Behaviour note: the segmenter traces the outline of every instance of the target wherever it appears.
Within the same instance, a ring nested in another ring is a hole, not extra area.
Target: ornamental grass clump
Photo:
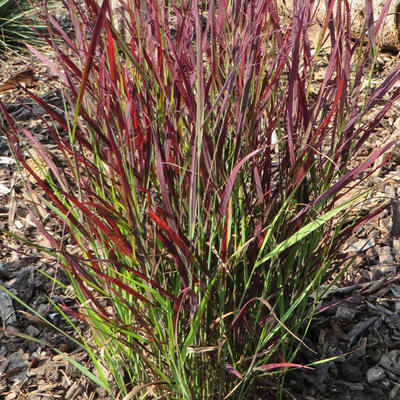
[[[26,50],[24,43],[28,42],[36,45],[43,43],[39,33],[44,33],[46,25],[41,21],[39,19],[33,20],[38,14],[38,9],[40,12],[40,5],[35,4],[28,0],[0,0],[0,52],[3,53],[9,51],[22,50],[22,49]]]
[[[311,49],[308,30],[313,18],[313,2],[296,2],[290,19],[278,14],[276,0],[189,2],[121,1],[119,14],[112,13],[108,0],[99,5],[92,0],[70,1],[65,4],[74,25],[74,37],[69,37],[49,14],[47,18],[59,64],[53,63],[37,50],[30,48],[62,85],[66,109],[64,115],[36,95],[30,94],[50,114],[55,124],[45,123],[57,147],[57,159],[29,132],[16,124],[1,105],[6,121],[2,128],[20,165],[38,182],[30,191],[41,192],[40,203],[32,201],[32,207],[44,207],[60,225],[60,236],[51,235],[38,220],[37,227],[50,243],[52,253],[68,274],[74,287],[78,309],[61,309],[67,319],[73,314],[90,327],[92,342],[83,342],[97,367],[94,379],[113,396],[131,398],[194,399],[245,399],[279,387],[279,379],[288,367],[301,367],[294,362],[314,309],[309,295],[317,293],[325,273],[332,268],[341,245],[355,228],[382,210],[374,210],[361,220],[348,214],[362,194],[360,182],[372,172],[375,161],[390,150],[395,140],[364,158],[358,154],[398,95],[399,65],[376,87],[371,87],[375,58],[375,37],[384,22],[388,4],[374,24],[372,1],[366,1],[368,42],[361,38],[351,41],[349,2],[331,0],[315,48]],[[29,143],[49,169],[40,174],[25,160],[23,143]],[[324,67],[323,81],[315,80],[315,72]],[[121,393],[112,392],[110,381],[116,382]],[[367,118],[370,111],[376,111],[374,119]]]

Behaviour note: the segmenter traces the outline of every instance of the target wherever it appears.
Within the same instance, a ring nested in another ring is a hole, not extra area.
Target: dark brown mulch
[[[328,289],[322,300],[317,304],[316,313],[305,341],[308,346],[313,352],[303,348],[297,361],[306,364],[323,359],[333,359],[316,367],[314,372],[298,370],[289,374],[286,381],[289,391],[295,394],[293,398],[314,400],[343,399],[361,400],[400,399],[400,284],[398,274],[398,268],[400,261],[400,239],[392,237],[383,229],[378,229],[376,221],[368,225],[359,232],[354,243],[349,244],[346,251],[350,252],[356,249],[363,248],[355,257],[355,262],[343,275],[337,284]],[[389,213],[378,221],[385,225],[391,218]]]
[[[42,316],[43,320],[10,297],[5,291],[0,292],[0,315],[5,331],[0,331],[0,397],[6,400],[17,399],[30,399],[35,400],[52,398],[73,399],[104,399],[108,398],[74,367],[65,360],[56,350],[67,353],[77,361],[92,370],[87,353],[59,332],[61,331],[76,337],[74,330],[61,316],[56,307],[51,304],[49,300],[59,306],[65,305],[70,307],[74,305],[74,301],[70,297],[43,274],[55,277],[61,282],[68,283],[61,271],[56,271],[55,267],[44,264],[37,259],[24,259],[0,263],[0,283]],[[22,333],[40,341],[38,342],[19,337],[17,333]],[[84,332],[85,328],[78,321],[74,321],[78,328]],[[43,321],[48,320],[52,326]]]

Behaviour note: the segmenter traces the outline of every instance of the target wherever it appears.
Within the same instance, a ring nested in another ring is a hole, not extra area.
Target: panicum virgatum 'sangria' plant
[[[394,101],[399,97],[400,89],[392,88],[400,76],[397,66],[377,88],[370,85],[375,59],[374,35],[379,32],[387,12],[387,6],[373,25],[372,0],[367,1],[369,42],[362,38],[351,41],[349,1],[330,1],[315,47],[311,47],[308,29],[312,22],[314,2],[297,1],[289,18],[279,14],[276,0],[167,2],[140,0],[118,3],[118,12],[112,13],[108,0],[99,5],[94,0],[69,1],[65,4],[75,28],[70,38],[50,15],[46,16],[54,39],[49,42],[57,53],[57,65],[31,47],[30,48],[61,82],[67,111],[63,115],[32,93],[32,97],[45,108],[57,124],[47,124],[61,158],[56,162],[30,132],[19,128],[3,109],[7,122],[3,128],[20,163],[36,180],[42,194],[41,203],[60,224],[60,230],[70,239],[58,240],[37,223],[73,283],[80,310],[74,314],[88,323],[98,351],[91,353],[97,363],[97,377],[110,391],[108,371],[123,393],[143,399],[152,393],[162,399],[243,399],[258,388],[273,386],[286,367],[296,367],[295,357],[312,314],[309,294],[317,292],[325,272],[332,266],[341,245],[357,225],[349,223],[347,215],[352,203],[343,201],[343,195],[358,187],[355,179],[365,179],[375,161],[396,143],[392,142],[363,159],[357,155]],[[24,161],[24,142],[31,142],[50,169],[44,180]],[[314,74],[323,68],[325,76],[318,81]],[[372,121],[365,118],[371,110],[378,111]]]

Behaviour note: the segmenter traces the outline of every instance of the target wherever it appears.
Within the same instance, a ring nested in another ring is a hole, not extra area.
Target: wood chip
[[[400,201],[394,201],[392,204],[392,226],[391,231],[390,233],[392,237],[400,237]]]
[[[348,341],[349,339],[348,335],[343,331],[335,321],[331,320],[330,323],[331,326],[334,334],[337,338],[344,341]]]
[[[0,93],[3,93],[16,88],[22,84],[28,85],[32,83],[34,79],[34,75],[33,70],[29,69],[20,72],[14,75],[5,82],[4,83],[0,85]]]

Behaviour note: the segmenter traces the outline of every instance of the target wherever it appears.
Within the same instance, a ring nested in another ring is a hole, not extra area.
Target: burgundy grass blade
[[[244,163],[262,151],[263,148],[253,151],[242,159],[235,167],[232,172],[227,182],[223,194],[222,192],[220,209],[219,212],[221,218],[226,211],[227,207],[233,188],[235,184],[237,175],[240,169]]]
[[[224,367],[227,371],[234,375],[238,378],[242,380],[243,378],[241,374],[232,366],[228,364],[225,364]]]
[[[314,368],[299,364],[283,362],[281,363],[272,363],[259,366],[255,367],[255,369],[260,371],[265,372],[275,369],[280,369],[284,370],[286,368],[299,368],[303,369],[314,370]]]

